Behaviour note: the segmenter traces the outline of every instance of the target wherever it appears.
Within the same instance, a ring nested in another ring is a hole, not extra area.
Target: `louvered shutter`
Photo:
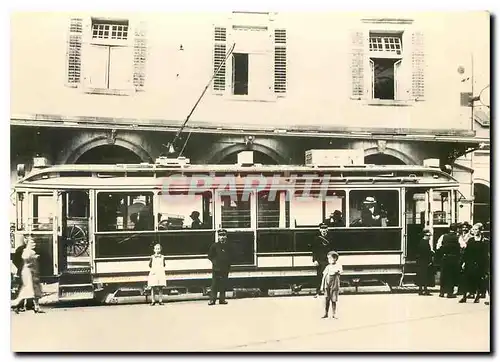
[[[80,84],[81,78],[81,62],[82,40],[82,18],[71,18],[70,20],[68,41],[67,42],[67,73],[66,82],[68,86],[76,87]]]
[[[364,35],[362,31],[354,31],[351,36],[352,46],[351,72],[352,80],[352,97],[358,99],[364,96]]]
[[[424,80],[425,72],[424,49],[424,40],[423,33],[419,32],[414,32],[412,35],[412,98],[415,99],[419,98],[423,98],[425,94],[425,78]]]
[[[286,93],[287,89],[287,65],[286,42],[286,29],[275,29],[274,36],[274,92],[278,94],[282,94]]]
[[[223,63],[226,55],[226,41],[227,39],[226,28],[222,27],[215,27],[214,32],[214,42],[213,65],[213,73],[217,70],[221,63]],[[213,91],[225,91],[226,83],[226,64],[224,63],[221,68],[218,74],[214,77],[213,84]]]
[[[147,56],[147,48],[146,25],[144,22],[140,22],[135,29],[134,36],[134,56],[133,83],[136,90],[143,90],[145,83],[145,77],[146,79],[145,71]]]

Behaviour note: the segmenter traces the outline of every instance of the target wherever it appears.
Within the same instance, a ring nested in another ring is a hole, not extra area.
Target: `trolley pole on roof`
[[[213,80],[218,74],[226,62],[229,57],[233,52],[235,48],[235,43],[233,43],[232,47],[231,47],[223,60],[219,65],[207,84],[185,120],[182,125],[177,132],[172,142],[168,143],[166,146],[170,152],[175,153],[175,144],[195,110],[198,105],[211,84]],[[185,147],[185,144],[179,156],[180,157]],[[187,139],[186,142],[187,144]]]

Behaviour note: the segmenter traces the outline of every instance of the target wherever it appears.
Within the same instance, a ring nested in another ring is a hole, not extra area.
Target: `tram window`
[[[33,225],[32,223],[33,230],[52,230],[53,225],[54,209],[54,202],[52,194],[46,194],[42,195],[33,195]]]
[[[399,226],[399,194],[397,190],[352,190],[350,194],[349,216],[350,226],[374,227]]]
[[[308,195],[304,194],[300,191],[296,191],[291,199],[291,205],[293,217],[293,222],[295,227],[317,227],[323,220],[323,201],[321,195],[317,192],[311,191]]]
[[[83,191],[73,191],[68,193],[68,201],[67,214],[68,218],[84,218],[88,217],[89,199],[87,192]]]
[[[421,225],[422,229],[425,222],[425,199],[425,193],[421,192],[412,192],[410,190],[406,192],[406,214],[406,225]]]
[[[222,228],[251,228],[251,201],[250,203],[251,194],[240,192],[233,192],[220,195],[221,201],[221,224]]]
[[[450,192],[448,191],[440,192],[442,191],[433,191],[433,203],[432,207],[434,219],[433,221],[434,225],[446,225],[451,223],[451,203]]]
[[[324,222],[330,227],[346,227],[345,218],[346,202],[345,191],[341,190],[327,190],[327,196],[325,200],[325,207]]]
[[[286,196],[286,191],[271,192],[267,191],[262,191],[258,193],[257,210],[258,228],[285,228],[289,227],[290,221],[290,203]]]
[[[117,231],[128,230],[145,231],[153,230],[154,226],[153,210],[152,207],[153,194],[149,192],[139,193],[130,193],[116,192],[106,193],[100,192],[97,197],[97,217],[98,231]]]
[[[192,229],[212,229],[212,192],[197,193],[179,192],[176,193],[171,192],[163,194],[161,192],[158,196],[158,230],[177,230],[185,228]]]

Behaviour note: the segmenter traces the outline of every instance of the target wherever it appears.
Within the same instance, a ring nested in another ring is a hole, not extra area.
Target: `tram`
[[[154,164],[78,165],[63,165],[34,168],[27,174],[19,167],[19,179],[14,187],[16,208],[15,238],[17,246],[26,235],[31,235],[36,242],[42,280],[54,280],[59,282],[59,300],[93,299],[97,291],[127,285],[146,286],[148,271],[148,259],[155,243],[161,243],[166,260],[168,286],[187,291],[208,288],[211,278],[211,264],[207,257],[208,248],[215,241],[217,228],[226,228],[233,261],[230,277],[231,287],[273,289],[300,285],[314,287],[315,270],[311,255],[311,242],[318,233],[318,225],[322,222],[329,224],[329,232],[344,267],[343,282],[351,284],[374,278],[394,286],[413,273],[416,246],[424,227],[431,228],[435,242],[457,218],[458,181],[437,167],[421,166],[337,165],[333,166],[301,165],[273,166],[254,164],[216,165],[193,165],[186,159],[160,159]],[[363,210],[366,200],[375,200],[382,214],[381,224],[368,226],[363,223]]]

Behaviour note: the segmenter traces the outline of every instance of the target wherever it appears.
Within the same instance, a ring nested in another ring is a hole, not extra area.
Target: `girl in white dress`
[[[156,304],[155,299],[155,291],[156,289],[159,299],[159,305],[162,305],[162,289],[166,286],[165,263],[165,257],[161,253],[161,245],[157,243],[154,247],[154,254],[150,258],[149,264],[150,270],[148,278],[148,287],[151,288],[151,306],[154,306]]]

